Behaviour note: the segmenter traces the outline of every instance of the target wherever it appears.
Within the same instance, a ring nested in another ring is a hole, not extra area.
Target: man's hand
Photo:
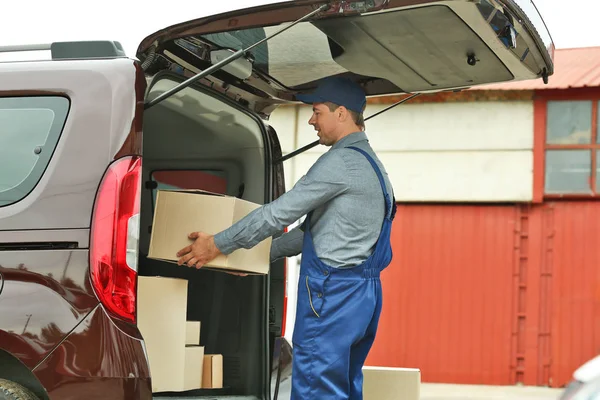
[[[222,254],[214,243],[214,236],[199,232],[194,232],[187,235],[190,239],[195,240],[193,244],[182,249],[175,255],[179,258],[178,265],[186,264],[190,267],[200,268],[217,257]],[[231,275],[242,276],[247,276],[247,274],[243,273],[224,271]]]
[[[190,267],[200,268],[220,255],[221,253],[215,244],[213,236],[202,232],[192,232],[188,237],[194,241],[194,243],[182,249],[176,254],[179,258],[178,265],[186,264]]]

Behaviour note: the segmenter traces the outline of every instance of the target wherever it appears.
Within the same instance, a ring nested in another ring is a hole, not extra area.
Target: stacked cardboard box
[[[200,321],[186,321],[187,309],[187,280],[160,277],[138,277],[138,326],[145,340],[151,371],[153,392],[179,391],[203,388],[223,388],[223,356],[218,354],[206,354],[200,343]],[[173,263],[178,261],[177,252],[194,242],[188,238],[189,233],[199,231],[210,234],[215,234],[229,227],[260,206],[234,197],[198,190],[159,190],[157,194],[148,257]],[[251,274],[268,274],[270,266],[270,255],[271,239],[267,238],[252,249],[240,249],[227,256],[221,255],[204,267],[221,271],[233,271]]]
[[[200,345],[200,321],[186,321],[186,328],[185,354],[184,377],[184,384],[182,390],[190,390],[202,388],[203,365],[204,355],[204,347]]]
[[[149,361],[152,380],[152,392],[183,391],[204,388],[222,388],[222,355],[205,355],[204,347],[200,345],[201,321],[186,321],[187,307],[187,281],[182,279],[159,277],[138,277],[138,327],[144,339]]]
[[[203,375],[202,382],[202,388],[207,389],[215,389],[223,387],[223,356],[219,354],[204,355]]]

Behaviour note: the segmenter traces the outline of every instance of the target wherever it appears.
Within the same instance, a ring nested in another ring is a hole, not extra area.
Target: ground
[[[452,385],[453,384],[437,384],[425,383],[421,385],[421,393],[420,400],[452,400],[456,399],[467,400],[550,400],[557,399],[562,390],[537,387],[503,386]]]
[[[500,386],[457,385],[449,384],[441,384],[423,383],[421,386],[420,400],[521,400],[556,400],[563,389],[552,389],[540,387]],[[280,393],[279,399],[284,400],[289,399],[289,385],[284,385]],[[400,395],[397,400],[403,400]]]

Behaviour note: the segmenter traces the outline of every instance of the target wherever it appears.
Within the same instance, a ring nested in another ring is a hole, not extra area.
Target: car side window
[[[49,163],[57,144],[65,123],[70,103],[67,98],[58,96],[33,96],[31,97],[0,97],[0,207],[15,203],[26,197],[34,188],[40,180]]]

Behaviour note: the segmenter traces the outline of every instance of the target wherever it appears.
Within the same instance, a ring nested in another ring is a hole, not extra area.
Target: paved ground
[[[420,400],[525,400],[556,400],[562,391],[561,389],[553,389],[533,387],[509,386],[489,386],[467,385],[441,384],[422,383],[420,387]],[[289,380],[282,385],[279,400],[285,400],[289,399],[290,393]],[[401,395],[397,400],[402,400]]]
[[[466,400],[553,400],[557,399],[562,390],[545,388],[512,386],[488,386],[466,385],[438,384],[422,383],[420,394],[421,392],[420,400],[453,400],[457,399]]]

